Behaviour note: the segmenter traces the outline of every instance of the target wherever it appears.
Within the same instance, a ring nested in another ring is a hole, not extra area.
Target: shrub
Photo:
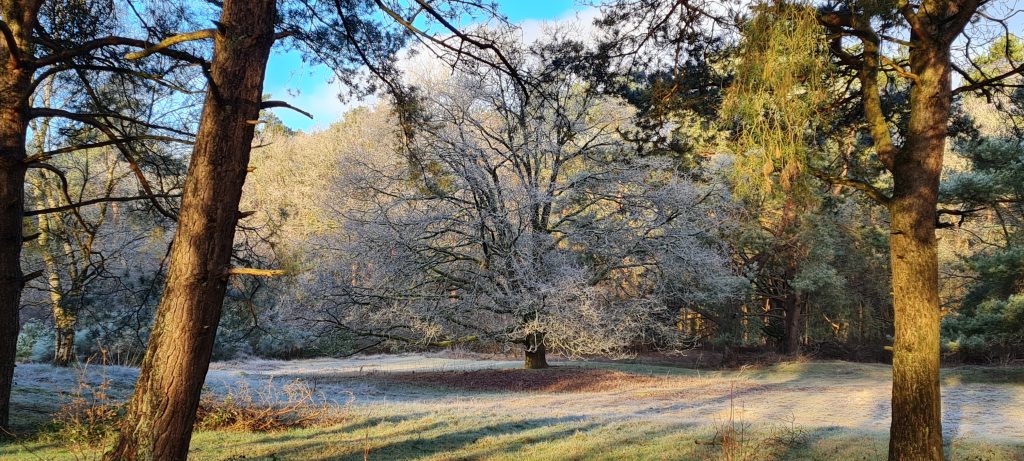
[[[31,361],[36,355],[35,350],[36,344],[50,336],[49,331],[41,322],[35,321],[28,321],[21,328],[17,341],[16,360],[20,362]],[[53,338],[50,338],[50,343],[52,348]]]
[[[335,423],[346,419],[346,413],[343,408],[321,396],[317,395],[313,388],[300,380],[294,380],[278,388],[270,380],[265,388],[254,390],[244,381],[232,388],[222,395],[204,392],[197,415],[196,429],[209,430],[224,430],[244,432],[259,431],[275,431],[299,427],[310,427]]]
[[[1024,357],[1024,295],[1013,295],[1006,299],[990,299],[943,319],[942,330],[944,352],[947,356],[961,361],[982,363],[1007,362]]]
[[[110,394],[111,380],[106,374],[106,364],[104,358],[101,364],[103,371],[102,378],[98,384],[90,384],[87,378],[87,372],[90,366],[89,361],[84,362],[79,370],[78,386],[73,392],[60,395],[63,401],[52,420],[50,435],[55,441],[80,448],[84,446],[92,448],[103,446],[116,432],[124,404],[112,398]]]

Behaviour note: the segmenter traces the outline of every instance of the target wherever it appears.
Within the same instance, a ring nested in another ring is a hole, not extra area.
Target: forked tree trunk
[[[24,277],[20,266],[24,201],[23,191],[26,168],[25,160],[26,156],[25,146],[29,113],[29,95],[32,70],[15,60],[9,42],[0,39],[0,429],[9,430],[10,401],[16,355],[16,347],[20,324],[19,313],[21,291],[24,284]],[[39,4],[34,1],[0,0],[0,14],[10,30],[10,36],[16,41],[19,55],[26,56],[29,47],[27,38],[35,25]]]
[[[525,351],[525,359],[524,368],[529,369],[539,369],[548,368],[549,366],[546,360],[546,350],[544,342],[544,333],[535,333],[530,335],[526,338],[524,347]]]
[[[182,460],[186,458],[201,390],[209,365],[224,298],[242,187],[245,179],[255,124],[259,114],[265,68],[273,41],[276,15],[275,0],[226,0],[215,37],[210,83],[183,193],[178,225],[170,258],[167,280],[136,387],[115,446],[106,456],[106,460]]]
[[[889,453],[889,460],[943,460],[939,371],[940,361],[940,313],[937,250],[935,231],[939,184],[951,102],[950,59],[947,45],[945,49],[935,46],[923,46],[910,50],[911,69],[917,77],[911,91],[910,112],[905,147],[899,150],[893,163],[894,192],[890,206],[891,220],[891,256],[895,335],[893,349],[892,417]]]
[[[74,290],[66,296],[62,296],[58,305],[54,305],[55,339],[55,346],[53,364],[65,367],[74,364],[77,358],[75,346],[76,326],[78,318],[78,311],[76,303],[80,300],[80,292]]]

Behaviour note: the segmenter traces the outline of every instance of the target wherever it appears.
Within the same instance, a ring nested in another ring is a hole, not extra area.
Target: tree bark
[[[786,296],[783,302],[785,333],[784,353],[788,355],[799,355],[801,351],[801,306],[798,295],[792,287],[788,287],[789,292]]]
[[[0,36],[0,429],[9,430],[10,400],[16,356],[16,346],[20,325],[19,310],[24,278],[20,265],[22,241],[22,222],[24,209],[25,147],[30,103],[29,99],[32,70],[18,59],[30,51],[29,36],[36,23],[39,2],[31,0],[0,0],[0,14],[7,24],[15,43],[13,47],[6,37]]]
[[[546,350],[544,342],[544,333],[534,333],[526,337],[524,349],[525,351],[525,359],[524,368],[529,369],[539,369],[548,368],[549,366],[546,360]]]
[[[911,70],[917,77],[911,91],[910,112],[905,146],[897,152],[893,164],[894,191],[890,205],[891,221],[891,256],[895,335],[893,349],[892,417],[889,452],[889,460],[943,460],[939,371],[940,361],[940,311],[937,250],[935,231],[938,192],[951,103],[950,60],[948,47],[921,45],[910,50]]]
[[[255,125],[259,112],[265,68],[274,37],[276,14],[275,0],[228,0],[223,3],[222,13],[215,36],[210,82],[182,199],[181,211],[171,253],[167,280],[136,387],[115,446],[104,458],[108,460],[182,460],[186,458],[201,390],[209,365],[224,298],[242,187],[245,180]]]
[[[53,364],[59,366],[68,366],[75,361],[74,341],[77,318],[77,312],[66,304],[73,296],[65,296],[59,270],[61,265],[57,262],[57,257],[50,247],[53,232],[49,215],[42,214],[37,217],[39,235],[37,241],[43,259],[55,329],[55,343]],[[36,203],[37,209],[51,208],[57,204],[48,193],[44,179],[41,176],[32,181],[40,194]],[[40,138],[36,140],[36,147],[38,151],[43,151],[43,143]],[[36,138],[44,137],[45,128],[36,133]],[[66,255],[71,253],[65,249]]]

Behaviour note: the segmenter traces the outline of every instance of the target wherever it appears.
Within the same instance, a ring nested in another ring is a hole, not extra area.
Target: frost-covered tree
[[[420,75],[422,124],[410,146],[411,159],[396,157],[389,168],[364,164],[350,180],[360,202],[347,216],[350,260],[332,303],[318,319],[359,335],[432,344],[480,340],[523,346],[527,368],[545,367],[548,348],[571,355],[617,352],[638,341],[676,341],[675,320],[680,307],[721,302],[736,293],[738,285],[716,233],[731,217],[720,190],[680,174],[670,161],[638,157],[618,134],[632,123],[633,111],[618,100],[601,96],[574,74],[545,60],[541,46],[526,57],[521,74],[536,76],[528,90],[503,73],[478,68],[448,76]]]

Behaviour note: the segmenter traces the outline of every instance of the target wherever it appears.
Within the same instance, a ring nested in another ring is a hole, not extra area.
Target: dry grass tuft
[[[89,369],[92,365],[93,358],[86,360],[78,370],[77,386],[74,391],[60,394],[62,401],[50,424],[49,437],[79,449],[103,446],[117,431],[119,419],[126,404],[111,396],[111,379],[106,375],[107,357],[103,352],[100,357],[100,364],[102,372],[100,382],[92,385],[87,378]]]
[[[316,393],[313,387],[299,380],[294,380],[278,388],[270,380],[265,388],[254,389],[244,381],[231,388],[223,395],[212,395],[204,392],[197,414],[196,430],[220,430],[240,432],[265,432],[330,425],[347,420],[347,408],[337,404]]]

